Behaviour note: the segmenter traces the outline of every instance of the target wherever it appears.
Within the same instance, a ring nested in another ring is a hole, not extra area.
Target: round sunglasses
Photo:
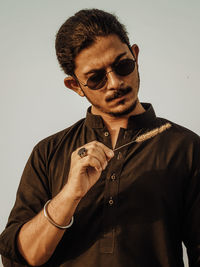
[[[78,82],[84,86],[86,86],[91,89],[93,90],[97,90],[101,88],[106,84],[107,80],[107,74],[114,71],[117,75],[124,76],[126,76],[133,72],[135,68],[135,60],[127,58],[120,61],[112,66],[112,70],[107,72],[106,71],[105,69],[101,69],[96,71],[91,77],[89,77],[85,85],[84,83],[83,83],[75,77]]]

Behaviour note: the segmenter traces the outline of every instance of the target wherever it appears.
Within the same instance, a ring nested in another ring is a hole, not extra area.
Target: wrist
[[[52,200],[48,200],[44,206],[43,210],[44,214],[44,215],[50,223],[59,229],[64,230],[71,227],[73,223],[74,219],[73,215],[69,224],[64,226],[65,225],[60,225],[55,222],[49,215],[47,209],[48,205],[51,201]]]
[[[83,193],[77,190],[72,189],[72,187],[67,184],[66,184],[63,189],[64,191],[65,196],[67,200],[76,205],[77,203],[77,206],[79,202],[80,202],[84,195],[83,194]]]

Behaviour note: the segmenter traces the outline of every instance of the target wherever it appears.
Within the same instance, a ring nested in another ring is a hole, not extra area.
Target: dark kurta
[[[185,128],[170,122],[172,127],[152,138],[140,143],[134,143],[115,152],[115,157],[111,160],[98,181],[81,201],[78,206],[74,215],[74,223],[71,228],[67,229],[54,254],[45,266],[94,267],[183,267],[182,240],[187,248],[191,267],[200,266],[200,140],[197,135]],[[21,226],[35,216],[43,207],[46,201],[52,198],[60,191],[67,180],[70,164],[71,153],[77,148],[96,139],[111,148],[111,140],[107,129],[101,117],[93,115],[88,111],[86,119],[82,119],[72,126],[39,142],[35,147],[25,167],[17,194],[16,202],[5,230],[0,237],[0,253],[6,257],[18,262],[24,263],[16,248],[16,236]],[[127,129],[120,129],[116,147],[126,144],[135,138],[140,130],[141,134],[166,124],[167,120],[156,117],[152,106],[148,104],[143,104],[147,112],[130,118]]]

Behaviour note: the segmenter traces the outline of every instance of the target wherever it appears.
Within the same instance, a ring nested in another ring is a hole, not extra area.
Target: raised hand
[[[76,149],[71,156],[71,162],[67,185],[68,189],[73,197],[78,198],[82,198],[97,181],[100,177],[102,172],[106,167],[110,159],[114,156],[114,152],[109,148],[103,144],[97,141],[92,141],[92,142],[85,144],[84,147],[86,150],[86,154],[83,158],[77,153],[81,148]]]

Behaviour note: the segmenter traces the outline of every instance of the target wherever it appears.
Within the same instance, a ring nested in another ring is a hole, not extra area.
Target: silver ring
[[[83,147],[84,148],[79,149],[78,154],[82,159],[84,157],[87,156],[87,149]]]

